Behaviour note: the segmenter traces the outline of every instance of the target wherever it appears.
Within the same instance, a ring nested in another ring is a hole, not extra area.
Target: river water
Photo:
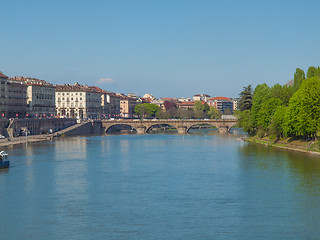
[[[5,150],[9,153],[12,166],[9,170],[0,170],[0,239],[168,239],[319,239],[320,231],[320,157],[276,149],[237,140],[241,134],[218,135],[215,130],[195,130],[193,134],[181,135],[164,134],[93,136],[61,139],[51,142],[46,142],[10,147]]]

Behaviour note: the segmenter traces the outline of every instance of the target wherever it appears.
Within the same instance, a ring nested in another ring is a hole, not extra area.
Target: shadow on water
[[[311,196],[320,196],[320,156],[276,148],[253,143],[249,143],[247,144],[243,144],[239,149],[239,153],[241,157],[241,163],[244,168],[248,169],[252,168],[257,168],[263,171],[271,171],[275,172],[278,171],[281,176],[285,176],[290,179],[298,179],[298,184],[294,187],[297,191],[305,193]]]
[[[211,136],[217,135],[224,136],[241,137],[245,137],[246,135],[246,133],[240,128],[232,128],[228,134],[220,134],[217,128],[210,128],[206,129],[190,129],[188,133],[188,134],[199,135],[213,135]]]

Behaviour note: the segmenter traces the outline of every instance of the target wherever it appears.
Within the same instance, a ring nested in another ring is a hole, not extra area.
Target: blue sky
[[[73,83],[77,81],[81,84],[94,85],[116,92],[138,94],[151,93],[158,97],[189,97],[198,93],[206,93],[212,96],[237,97],[244,86],[265,83],[272,85],[276,83],[284,84],[292,78],[296,68],[300,67],[306,71],[309,66],[319,66],[320,58],[319,30],[320,16],[319,12],[320,1],[283,1],[279,0],[275,1],[189,0],[106,0],[100,1],[62,0],[49,1],[27,0],[0,0],[1,15],[0,20],[1,31],[0,44],[0,71],[9,76],[30,76],[46,80],[54,84]]]

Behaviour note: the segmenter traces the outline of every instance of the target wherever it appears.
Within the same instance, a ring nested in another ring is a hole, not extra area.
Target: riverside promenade
[[[0,139],[0,147],[8,146],[13,145],[30,143],[34,142],[49,141],[53,140],[54,138],[66,136],[72,136],[80,134],[88,134],[93,133],[92,125],[93,127],[94,123],[91,121],[83,121],[85,122],[78,123],[54,133],[48,134],[28,135],[24,136],[10,137]]]
[[[0,140],[0,147],[8,146],[12,145],[28,143],[37,142],[43,141],[52,140],[52,134],[43,134],[39,135],[32,135],[26,136],[12,137],[1,139]]]

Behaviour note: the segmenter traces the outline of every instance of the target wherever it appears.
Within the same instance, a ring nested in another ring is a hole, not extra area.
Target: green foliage
[[[220,119],[221,117],[221,113],[216,107],[210,106],[210,108],[208,112],[208,116],[212,119]]]
[[[280,99],[270,98],[269,98],[261,104],[261,107],[258,113],[256,121],[257,125],[261,131],[263,131],[267,132],[268,127],[271,120],[277,107],[282,105],[282,101]]]
[[[156,114],[156,118],[161,119],[169,119],[171,116],[169,112],[165,112],[161,109],[160,109],[156,112],[155,116]]]
[[[252,106],[252,97],[253,99],[251,85],[247,85],[249,86],[243,88],[243,90],[240,94],[240,98],[238,104],[238,108],[242,111],[246,110],[250,110]]]
[[[296,92],[299,88],[301,84],[305,79],[305,74],[303,70],[299,68],[297,68],[295,73],[294,76],[293,92]]]
[[[279,84],[275,84],[272,88],[271,86],[271,93],[272,97],[276,99],[280,99],[285,106],[288,106],[290,98],[291,98],[293,93],[292,91],[292,87],[290,86],[285,85],[283,86]]]
[[[160,108],[158,105],[154,104],[146,103],[142,103],[144,104],[139,104],[135,106],[135,113],[142,117],[155,117],[156,113]]]
[[[251,111],[249,110],[245,110],[241,112],[239,112],[238,119],[238,124],[246,133],[247,131],[249,135],[253,135],[255,134],[255,130],[253,122],[253,117],[252,119]]]
[[[253,123],[255,127],[258,127],[257,123],[259,116],[259,112],[263,103],[267,100],[272,97],[270,88],[264,83],[257,86],[255,89],[253,97],[253,104],[251,110],[251,114],[253,119]]]
[[[203,112],[206,113],[209,111],[209,107],[207,103],[203,103],[200,101],[195,101],[195,105],[194,110],[198,110]]]
[[[194,114],[196,118],[201,118],[199,119],[205,118],[207,117],[207,113],[209,110],[210,109],[207,103],[203,103],[200,101],[195,101]]]
[[[317,77],[320,78],[320,67],[317,68],[313,66],[311,66],[310,68],[309,66],[307,73],[307,77],[308,79],[313,77]]]
[[[256,87],[253,95],[251,111],[247,110],[240,112],[238,117],[240,126],[251,135],[257,135],[262,137],[268,134],[269,136],[279,138],[286,136],[305,138],[316,138],[318,132],[320,132],[320,68],[310,67],[307,74],[308,78],[306,80],[304,71],[297,67],[294,77],[294,84],[292,87],[284,85],[284,86],[277,84],[270,88],[265,84],[261,84]]]
[[[282,105],[280,106],[278,106],[275,111],[268,127],[268,133],[271,135],[275,135],[277,138],[284,137],[285,130],[286,114],[288,108]]]
[[[320,81],[318,77],[314,77],[304,81],[298,91],[294,94],[289,103],[289,108],[287,114],[287,134],[298,136],[312,137],[316,136],[317,131],[319,131],[320,121]]]

